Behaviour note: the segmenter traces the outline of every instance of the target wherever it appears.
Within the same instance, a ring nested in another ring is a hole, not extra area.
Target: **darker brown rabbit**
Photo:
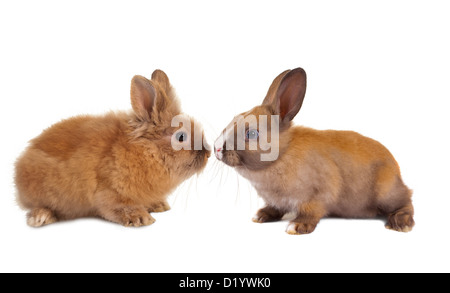
[[[152,224],[155,220],[149,213],[170,210],[166,198],[179,184],[204,168],[211,152],[203,146],[198,150],[183,149],[178,151],[173,148],[193,144],[194,130],[202,136],[202,130],[187,115],[182,115],[178,100],[166,74],[157,69],[149,80],[141,76],[134,76],[131,85],[131,103],[134,111],[128,112],[109,113],[102,116],[79,116],[65,120],[52,126],[31,142],[29,147],[17,161],[15,180],[18,192],[18,201],[22,207],[30,211],[28,215],[28,225],[35,227],[40,227],[57,221],[92,216],[97,216],[127,226],[143,226]],[[184,121],[183,127],[173,127],[171,122],[174,117],[178,117],[178,121]]]
[[[379,215],[388,217],[386,227],[397,231],[408,232],[414,227],[413,215],[414,211],[411,199],[412,192],[403,182],[397,162],[388,150],[379,142],[354,132],[329,130],[321,131],[299,126],[292,126],[292,120],[301,108],[306,90],[306,73],[302,68],[283,72],[273,82],[266,97],[261,105],[236,117],[216,141],[215,146],[216,157],[226,164],[235,168],[238,173],[249,180],[266,203],[266,207],[258,211],[253,221],[261,223],[281,220],[286,213],[295,212],[297,217],[288,225],[287,234],[307,234],[313,232],[321,218],[328,216],[351,218],[370,218]],[[268,155],[269,151],[277,153],[273,160],[262,160],[262,155]],[[270,151],[267,146],[270,140],[272,147]],[[255,123],[250,123],[252,117]],[[261,128],[262,124],[267,131]]]

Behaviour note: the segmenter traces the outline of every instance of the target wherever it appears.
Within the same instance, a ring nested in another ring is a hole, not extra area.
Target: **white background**
[[[421,272],[449,271],[449,233],[450,193],[448,188],[450,156],[449,120],[450,78],[450,7],[446,1],[109,1],[0,1],[0,90],[1,106],[0,272]],[[308,72],[308,88],[304,104],[295,122],[315,128],[355,130],[380,141],[390,149],[400,164],[405,182],[413,189],[417,223],[413,232],[406,234],[385,230],[383,220],[358,220],[324,219],[310,236],[289,236],[284,232],[287,222],[259,225],[249,220],[263,203],[248,183],[212,157],[204,173],[183,184],[169,199],[173,210],[163,214],[153,214],[158,222],[146,228],[126,228],[97,219],[82,219],[35,229],[25,226],[25,212],[16,207],[12,165],[30,139],[40,134],[42,130],[64,118],[84,113],[99,114],[112,110],[129,110],[129,82],[135,73],[149,77],[155,68],[163,69],[169,76],[179,95],[185,112],[201,121],[211,143],[233,116],[261,103],[273,79],[282,71],[302,66]]]

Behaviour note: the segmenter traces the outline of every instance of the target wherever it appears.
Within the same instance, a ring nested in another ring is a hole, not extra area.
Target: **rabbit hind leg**
[[[385,226],[388,229],[403,232],[410,232],[415,225],[414,218],[414,210],[411,198],[412,196],[412,192],[403,182],[400,176],[397,175],[391,186],[384,194],[379,194],[378,199],[378,208],[381,214],[387,216],[387,222]]]
[[[44,208],[36,208],[32,210],[27,214],[27,223],[30,227],[34,227],[36,228],[40,227],[54,223],[58,221],[54,213],[50,209]]]

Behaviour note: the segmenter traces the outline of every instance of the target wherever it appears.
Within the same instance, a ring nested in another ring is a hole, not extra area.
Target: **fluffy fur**
[[[411,199],[412,193],[403,182],[398,165],[391,153],[379,142],[351,131],[321,131],[299,126],[293,126],[291,121],[301,108],[306,90],[306,74],[302,68],[285,71],[276,78],[262,104],[241,115],[245,117],[249,115],[279,115],[280,129],[278,159],[272,162],[261,162],[260,155],[264,153],[261,149],[250,151],[248,147],[244,150],[236,150],[236,137],[233,150],[227,146],[227,137],[218,157],[225,163],[235,168],[239,174],[249,180],[266,203],[266,207],[258,211],[253,220],[259,223],[281,220],[286,213],[294,212],[297,216],[289,225],[287,230],[288,234],[306,234],[314,231],[321,218],[328,216],[351,218],[369,218],[381,215],[388,217],[386,227],[398,231],[409,232],[414,225],[413,215],[414,211]],[[269,138],[271,133],[270,128],[268,132]]]
[[[149,213],[170,210],[165,198],[182,182],[203,169],[210,154],[206,148],[198,151],[188,150],[174,151],[171,144],[172,138],[180,129],[171,127],[171,118],[181,113],[179,103],[165,73],[158,70],[153,73],[151,81],[138,75],[133,78],[131,88],[131,100],[133,112],[109,113],[103,116],[79,116],[65,120],[49,128],[31,142],[29,147],[17,161],[15,180],[18,192],[18,201],[24,209],[31,210],[28,214],[28,225],[36,227],[53,223],[57,221],[91,216],[98,217],[127,226],[139,226],[150,225],[155,221]],[[189,133],[189,141],[193,139],[194,134]],[[186,116],[186,120],[191,123],[191,119]]]

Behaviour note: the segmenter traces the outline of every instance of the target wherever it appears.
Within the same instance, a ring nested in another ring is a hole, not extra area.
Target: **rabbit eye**
[[[254,140],[258,139],[259,135],[259,134],[258,130],[252,129],[248,130],[247,129],[246,135],[246,139],[249,140]]]
[[[182,142],[186,141],[187,139],[187,133],[183,132],[178,132],[177,134],[176,132],[176,137],[175,137],[177,141]]]

